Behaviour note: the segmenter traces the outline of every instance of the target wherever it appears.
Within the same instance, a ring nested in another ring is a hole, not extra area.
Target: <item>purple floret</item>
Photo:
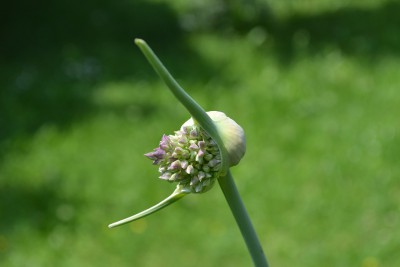
[[[170,142],[171,142],[169,137],[168,136],[164,134],[162,137],[162,140],[160,142],[160,148],[164,150],[168,149],[170,146]]]
[[[153,164],[156,165],[163,159],[164,159],[165,155],[166,154],[164,150],[160,148],[157,148],[153,150],[155,151],[150,152],[145,154],[145,156],[152,160],[153,160]]]

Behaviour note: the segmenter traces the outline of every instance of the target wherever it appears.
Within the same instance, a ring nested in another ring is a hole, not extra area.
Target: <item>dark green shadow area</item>
[[[313,56],[328,49],[336,49],[345,55],[354,57],[360,60],[372,61],[384,57],[400,57],[400,36],[399,32],[400,18],[400,2],[389,2],[377,8],[371,9],[365,9],[350,7],[313,15],[295,15],[289,18],[278,25],[272,31],[273,38],[278,56],[282,62],[289,63],[300,53]]]
[[[141,1],[123,1],[113,2],[102,0],[76,1],[51,1],[45,0],[37,1],[17,0],[3,3],[0,20],[0,148],[5,148],[8,142],[16,136],[28,136],[41,126],[48,123],[62,127],[67,126],[73,121],[82,119],[95,110],[91,98],[95,87],[102,83],[126,79],[154,77],[154,73],[138,50],[134,45],[134,38],[139,37],[148,41],[162,56],[167,54],[172,58],[179,58],[179,53],[193,56],[186,59],[176,60],[172,69],[187,69],[182,65],[185,60],[201,61],[194,53],[186,52],[190,50],[182,39],[183,34],[177,16],[171,8],[164,4]],[[154,107],[144,107],[142,113],[147,115]],[[0,149],[0,158],[4,150]],[[175,54],[168,52],[173,50]]]

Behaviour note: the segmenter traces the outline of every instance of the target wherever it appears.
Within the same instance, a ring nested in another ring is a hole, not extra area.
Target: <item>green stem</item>
[[[256,267],[269,267],[261,245],[258,238],[247,212],[232,177],[230,171],[228,171],[227,175],[218,179],[220,186],[232,212],[242,234],[252,258],[253,262]]]
[[[177,99],[181,102],[191,115],[201,126],[210,136],[214,140],[215,140],[221,152],[221,175],[225,175],[227,172],[229,164],[227,154],[225,147],[216,127],[211,119],[207,114],[203,108],[188,94],[185,91],[177,82],[165,67],[162,63],[157,56],[147,44],[144,40],[139,39],[135,39],[135,42],[145,56],[156,72],[161,78],[165,83]]]
[[[162,209],[177,201],[186,195],[190,193],[190,191],[178,187],[171,195],[157,204],[141,212],[129,217],[110,224],[108,227],[111,228],[119,226],[139,219],[145,217]]]

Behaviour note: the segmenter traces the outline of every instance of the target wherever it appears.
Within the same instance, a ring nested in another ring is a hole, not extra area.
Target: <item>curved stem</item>
[[[256,267],[268,267],[267,259],[264,254],[263,250],[251,221],[234,182],[230,171],[228,171],[227,175],[218,179],[220,186],[232,212],[242,234],[252,258],[253,262]]]
[[[113,223],[107,227],[111,228],[125,224],[139,219],[149,215],[156,212],[173,203],[190,193],[190,191],[183,189],[182,189],[178,187],[172,194],[162,201],[155,205],[141,212],[129,217]]]
[[[135,42],[145,56],[156,72],[166,84],[174,95],[184,106],[192,116],[200,125],[211,137],[214,141],[215,140],[221,152],[221,175],[225,175],[227,172],[229,163],[228,160],[227,153],[222,140],[213,122],[202,107],[188,94],[185,91],[177,82],[152,50],[147,44],[144,40],[139,39],[135,39]]]

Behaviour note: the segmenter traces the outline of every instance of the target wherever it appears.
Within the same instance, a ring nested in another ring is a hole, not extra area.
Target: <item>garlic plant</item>
[[[233,120],[226,116],[223,112],[215,111],[205,112],[178,84],[147,44],[143,40],[137,39],[135,41],[154,69],[167,85],[171,91],[190,113],[192,118],[185,122],[178,131],[170,135],[163,135],[158,148],[144,155],[157,165],[160,174],[159,178],[177,184],[175,191],[168,197],[154,206],[132,216],[109,225],[110,228],[124,224],[147,216],[175,202],[190,193],[204,193],[211,189],[217,180],[218,181],[247,245],[255,266],[268,266],[267,262],[257,236],[232,178],[229,168],[238,164],[246,152],[246,143],[243,129]]]

